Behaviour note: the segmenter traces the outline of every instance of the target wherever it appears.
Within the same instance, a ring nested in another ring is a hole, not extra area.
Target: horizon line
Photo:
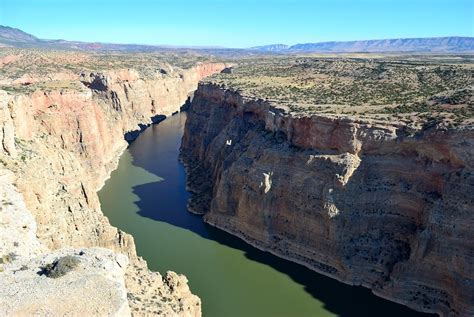
[[[161,47],[186,48],[202,48],[225,49],[249,49],[274,45],[286,45],[288,48],[296,45],[307,44],[335,43],[352,42],[382,41],[387,40],[423,39],[459,38],[474,39],[474,35],[470,36],[464,35],[442,35],[422,37],[394,37],[366,39],[334,40],[311,41],[299,42],[291,44],[288,44],[280,42],[276,42],[243,47],[238,47],[209,45],[205,44],[201,45],[173,44],[158,44],[125,42],[103,41],[95,41],[79,40],[60,38],[40,38],[33,34],[25,31],[21,28],[0,24],[0,27],[3,27],[18,30],[34,37],[41,41],[62,41],[83,43],[100,44],[125,45],[150,46]]]

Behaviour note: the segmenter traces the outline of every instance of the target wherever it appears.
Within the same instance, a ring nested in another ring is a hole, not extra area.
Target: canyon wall
[[[16,178],[12,182],[24,198],[27,208],[34,216],[38,238],[44,248],[51,250],[65,248],[103,247],[128,255],[130,262],[125,273],[128,300],[132,313],[143,314],[160,313],[164,315],[200,316],[200,299],[190,292],[185,277],[169,271],[163,279],[160,274],[148,270],[144,261],[136,255],[133,237],[111,226],[101,211],[97,192],[117,164],[119,156],[133,138],[148,125],[179,110],[189,96],[196,88],[199,80],[224,68],[225,64],[213,63],[203,63],[186,70],[169,68],[153,77],[144,78],[134,69],[113,70],[102,73],[84,73],[76,78],[74,88],[65,87],[39,90],[28,93],[8,93],[0,90],[0,159],[4,168],[13,172]],[[12,246],[9,252],[16,253],[16,247]]]
[[[240,237],[252,245],[298,263],[348,284],[368,287],[377,295],[422,311],[447,315],[474,316],[474,150],[474,130],[467,128],[451,130],[437,126],[416,130],[396,122],[359,120],[344,116],[291,114],[264,101],[243,97],[237,93],[214,84],[200,84],[189,109],[180,156],[188,170],[188,188],[193,194],[188,204],[191,211],[203,214],[206,222]]]

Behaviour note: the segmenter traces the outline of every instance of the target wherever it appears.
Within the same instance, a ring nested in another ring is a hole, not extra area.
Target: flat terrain
[[[286,107],[294,113],[303,114],[323,113],[328,114],[343,114],[385,120],[394,119],[415,123],[438,121],[444,121],[449,125],[465,125],[473,122],[474,112],[473,76],[474,72],[474,55],[379,55],[360,54],[356,55],[268,56],[242,60],[230,73],[223,73],[212,76],[206,80],[238,91],[245,96],[266,99],[276,105]]]
[[[0,89],[12,92],[31,92],[36,90],[73,89],[83,88],[79,81],[81,74],[86,74],[90,72],[117,71],[133,69],[143,79],[167,75],[174,67],[183,68],[188,68],[200,62],[212,61],[212,57],[181,51],[174,52],[142,53],[93,53],[74,51],[39,49],[0,48]]]
[[[91,72],[117,72],[133,70],[132,74],[144,79],[165,76],[175,68],[188,68],[200,62],[225,61],[235,65],[230,73],[222,73],[209,77],[204,81],[216,83],[237,91],[248,97],[265,99],[298,115],[308,115],[319,113],[330,115],[342,115],[381,120],[395,120],[417,125],[437,123],[441,122],[449,127],[472,125],[474,121],[474,55],[460,54],[456,55],[430,54],[423,55],[367,54],[282,55],[270,54],[239,55],[230,49],[225,55],[222,50],[213,55],[211,51],[190,51],[182,50],[147,53],[127,53],[119,52],[97,53],[73,51],[40,49],[0,48],[0,89],[13,93],[26,93],[69,89],[80,90],[85,88],[81,81],[81,76],[86,76]]]

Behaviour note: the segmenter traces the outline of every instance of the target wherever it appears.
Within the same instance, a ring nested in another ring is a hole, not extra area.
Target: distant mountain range
[[[269,52],[280,52],[288,50],[290,47],[289,45],[283,44],[270,44],[272,45],[267,45],[251,47],[250,49],[255,50]]]
[[[342,41],[296,44],[291,46],[283,44],[275,44],[253,47],[247,50],[239,50],[244,51],[267,53],[307,53],[311,52],[332,53],[367,52],[433,52],[437,53],[452,52],[474,52],[474,37],[437,37],[435,38],[412,38],[357,41]],[[100,51],[151,51],[165,49],[175,49],[179,47],[130,44],[119,44],[92,42],[87,42],[60,40],[50,40],[40,39],[19,29],[9,27],[0,25],[0,46],[23,47],[37,47],[63,49],[70,49]],[[183,48],[213,50],[226,50],[221,48],[201,47],[180,47]]]
[[[183,47],[160,45],[125,44],[106,43],[98,42],[91,42],[71,41],[59,39],[55,40],[40,39],[19,29],[0,25],[0,47],[5,46],[9,47],[28,48],[42,48],[63,49],[67,49],[89,51],[127,51],[144,52],[173,49],[197,49],[219,51],[223,48],[213,47],[195,47],[191,46]]]
[[[390,39],[377,40],[355,41],[339,41],[312,43],[297,44],[290,46],[282,44],[276,44],[253,47],[253,50],[268,52],[322,52],[326,53],[337,52],[474,52],[474,37],[436,37],[434,38],[412,38]]]
[[[90,42],[70,41],[58,39],[59,40],[52,40],[40,39],[30,34],[18,29],[6,26],[0,26],[0,46],[16,47],[23,48],[41,48],[64,49],[69,49],[89,51],[153,51],[164,47],[149,45],[127,44],[116,44],[108,43]]]
[[[15,28],[13,28],[6,26],[0,26],[0,42],[7,45],[11,43],[11,44],[20,43],[30,43],[37,42],[40,40],[39,39],[32,35]]]

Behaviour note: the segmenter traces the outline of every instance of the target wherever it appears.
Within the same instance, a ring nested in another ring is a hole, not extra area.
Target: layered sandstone
[[[266,101],[243,97],[236,92],[211,83],[199,85],[189,110],[182,145],[182,158],[188,169],[188,187],[194,194],[189,203],[190,210],[203,214],[206,222],[240,237],[255,246],[296,262],[346,283],[368,287],[377,295],[404,304],[417,310],[448,315],[470,316],[474,314],[474,212],[474,130],[469,126],[450,129],[437,125],[416,130],[403,123],[357,119],[353,117],[337,115],[306,115],[290,113]]]
[[[185,277],[169,271],[165,277],[148,270],[144,261],[136,256],[133,237],[111,226],[101,212],[97,192],[117,163],[119,156],[133,138],[148,125],[179,110],[202,77],[221,71],[226,65],[215,63],[200,63],[186,70],[170,66],[145,78],[140,72],[130,68],[96,72],[84,72],[68,79],[67,85],[56,80],[59,75],[52,76],[45,85],[50,88],[28,91],[0,92],[0,156],[2,165],[16,175],[15,186],[24,198],[26,207],[34,217],[38,237],[44,252],[65,248],[104,247],[127,255],[131,261],[123,273],[127,289],[127,300],[132,313],[196,316],[200,315],[200,299],[189,291]]]
[[[123,316],[130,315],[130,310],[127,299],[127,291],[125,287],[124,276],[128,262],[127,256],[116,254],[109,250],[96,248],[80,249],[63,249],[52,252],[43,245],[36,235],[36,223],[31,213],[27,210],[23,198],[14,185],[15,176],[10,170],[0,169],[0,192],[1,196],[0,231],[0,286],[0,315],[6,316],[45,315],[110,315]],[[45,267],[65,257],[73,257],[76,267],[71,267],[69,271],[63,270],[64,275],[59,278],[49,277],[42,273]]]

